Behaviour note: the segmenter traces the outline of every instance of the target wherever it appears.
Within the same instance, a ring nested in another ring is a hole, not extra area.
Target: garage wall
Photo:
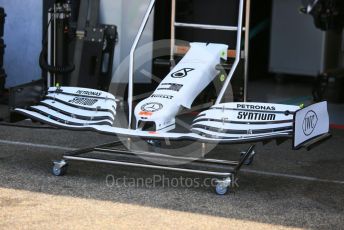
[[[41,78],[41,71],[39,67],[39,54],[41,49],[42,31],[42,0],[0,0],[0,6],[4,6],[7,14],[5,33],[5,42],[7,46],[5,54],[5,66],[8,76],[6,87],[10,87],[25,83]],[[117,24],[119,31],[119,42],[116,49],[115,68],[129,55],[129,51],[146,10],[149,4],[150,0],[101,0],[101,22],[108,24]],[[152,41],[153,37],[153,17],[152,17],[145,31],[143,38],[140,43],[141,45],[146,43]],[[140,83],[147,82],[151,81],[138,73],[136,77],[136,82]],[[151,65],[149,62],[144,68],[149,72],[151,71]],[[152,59],[148,55],[147,60]]]
[[[41,74],[41,71],[39,67],[39,53],[41,49],[42,27],[42,1],[34,0],[0,0],[0,6],[4,7],[7,14],[5,28],[5,37],[4,37],[7,47],[5,51],[5,55],[4,66],[8,76],[7,79],[6,87],[9,87],[29,82],[36,79],[40,78]]]
[[[298,12],[301,5],[301,0],[274,0],[273,3],[272,25],[269,69],[273,73],[291,74],[298,75],[315,76],[324,71],[325,66],[324,66],[326,34],[315,27],[311,16],[305,15]]]
[[[101,22],[107,24],[114,24],[118,26],[119,36],[119,42],[116,49],[115,65],[114,66],[115,68],[127,58],[130,52],[130,50],[147,9],[151,0],[101,0]],[[153,41],[154,19],[154,11],[146,27],[143,35],[138,47],[145,44],[149,43]],[[141,68],[148,72],[152,72],[152,64],[150,61],[136,71],[135,78],[135,83],[150,83],[150,79],[146,77],[141,74]],[[127,76],[124,76],[121,81],[118,81],[118,79],[113,79],[113,83],[119,82],[126,82]],[[152,60],[152,54],[148,54],[146,57],[146,60]]]

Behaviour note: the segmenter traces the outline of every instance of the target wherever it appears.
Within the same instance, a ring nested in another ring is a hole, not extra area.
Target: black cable
[[[39,62],[40,66],[42,69],[47,71],[53,74],[67,74],[73,72],[75,68],[75,65],[70,65],[62,67],[49,65],[46,60],[45,57],[45,56],[47,53],[47,48],[48,47],[44,46],[39,58]]]

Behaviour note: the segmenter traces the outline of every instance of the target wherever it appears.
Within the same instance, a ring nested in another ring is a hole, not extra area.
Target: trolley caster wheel
[[[64,161],[60,161],[58,162],[54,162],[54,165],[52,169],[52,173],[53,175],[58,177],[63,176],[67,173],[68,168],[68,164]]]
[[[223,180],[216,180],[215,183],[214,191],[217,195],[221,195],[221,196],[225,195],[229,193],[231,189],[231,183],[232,185],[231,181],[232,182],[230,178],[227,178]]]
[[[229,187],[224,186],[220,183],[218,183],[215,188],[215,191],[217,195],[222,195],[220,196],[225,195],[229,192]]]
[[[254,152],[252,153],[251,154],[244,162],[244,165],[248,166],[252,165],[252,164],[254,161],[254,157],[255,153]],[[243,158],[245,155],[245,153],[241,153],[241,158],[239,159],[243,159]]]

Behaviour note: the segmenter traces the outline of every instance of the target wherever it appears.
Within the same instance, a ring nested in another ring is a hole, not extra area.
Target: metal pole
[[[140,27],[137,35],[135,39],[132,47],[130,53],[129,73],[128,91],[128,95],[129,115],[129,119],[128,117],[129,122],[128,126],[130,130],[131,128],[132,123],[133,103],[133,91],[134,67],[134,56],[137,46],[146,26],[149,19],[150,15],[154,8],[156,0],[151,0],[151,1],[144,17]]]
[[[201,152],[203,159],[205,157],[206,153],[206,143],[202,143],[202,152]]]
[[[47,60],[48,58],[48,65],[51,65],[51,59],[52,39],[51,32],[52,34],[52,27],[51,22],[52,16],[51,9],[49,9],[48,18],[48,42],[47,46],[48,52],[47,56],[48,54]],[[48,70],[47,72],[47,84],[48,88],[53,86],[51,77],[53,76],[51,74]]]
[[[54,13],[53,11],[54,19],[53,21],[54,25],[54,34],[53,51],[53,65],[56,66],[56,17],[57,15],[56,4],[54,4]],[[53,77],[53,86],[56,86],[56,75],[54,72]]]
[[[241,44],[242,32],[243,16],[244,0],[240,0],[239,8],[238,25],[237,41],[236,48],[236,56],[235,61],[231,70],[217,99],[215,104],[217,105],[220,104],[227,89],[240,61],[241,57]]]
[[[233,26],[229,26],[213,25],[203,24],[187,23],[175,22],[174,25],[176,27],[192,28],[196,29],[211,30],[228,31],[237,31],[238,29],[237,27]]]
[[[175,39],[175,30],[176,12],[176,0],[172,0],[171,20],[171,33],[170,56],[170,61],[171,65],[174,65],[174,57]]]
[[[248,96],[248,88],[249,70],[249,51],[250,33],[250,22],[251,4],[251,0],[246,0],[246,16],[245,29],[246,27],[245,34],[245,56],[244,83],[244,102],[247,102]]]
[[[100,163],[116,165],[127,166],[142,168],[158,169],[163,170],[181,172],[193,173],[198,174],[216,176],[223,176],[221,177],[229,176],[232,174],[230,173],[222,172],[208,171],[195,169],[181,168],[167,166],[139,163],[130,162],[122,161],[114,161],[108,160],[96,159],[81,157],[65,156],[64,159],[69,160],[79,161],[88,162]]]

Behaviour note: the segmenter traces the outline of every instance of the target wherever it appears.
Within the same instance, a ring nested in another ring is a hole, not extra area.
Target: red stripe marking
[[[154,135],[158,134],[158,133],[154,131],[151,131],[147,133]]]
[[[331,124],[330,127],[330,128],[335,129],[343,129],[344,131],[344,125]]]
[[[152,112],[148,112],[142,111],[138,114],[141,116],[151,116],[154,114]]]

